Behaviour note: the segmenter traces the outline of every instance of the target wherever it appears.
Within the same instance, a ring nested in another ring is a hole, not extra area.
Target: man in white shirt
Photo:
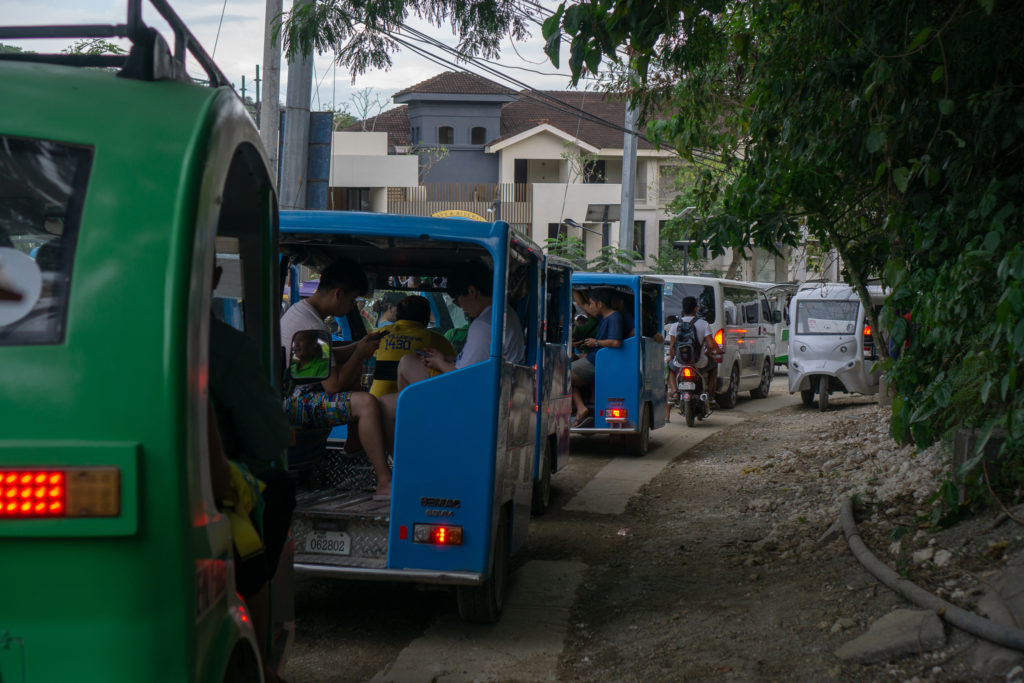
[[[298,386],[293,394],[285,399],[285,411],[293,425],[324,427],[356,422],[355,433],[375,471],[377,480],[376,500],[390,499],[391,473],[386,462],[380,407],[376,398],[367,392],[350,390],[360,384],[363,361],[377,351],[382,333],[365,335],[360,341],[334,351],[330,376],[317,383]],[[284,313],[281,320],[281,345],[290,351],[293,337],[298,332],[310,330],[330,331],[324,319],[329,316],[345,316],[352,310],[357,297],[365,295],[369,287],[368,279],[360,266],[350,259],[338,259],[322,271],[318,287],[312,296],[295,304]]]
[[[670,329],[669,336],[669,344],[670,356],[668,360],[669,370],[669,384],[670,396],[677,398],[678,391],[676,375],[680,367],[674,357],[679,325],[683,322],[692,324],[696,331],[696,335],[699,345],[697,349],[698,356],[694,364],[699,371],[706,377],[705,385],[708,389],[708,393],[714,403],[714,390],[717,377],[717,364],[713,356],[722,354],[715,340],[709,323],[697,315],[698,303],[696,297],[684,297],[682,304],[682,315],[678,322],[674,323]]]

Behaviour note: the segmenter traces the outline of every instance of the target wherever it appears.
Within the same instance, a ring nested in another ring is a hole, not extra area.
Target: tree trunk
[[[734,279],[736,272],[744,259],[744,251],[738,248],[734,248],[733,251],[732,259],[725,275],[725,279]]]

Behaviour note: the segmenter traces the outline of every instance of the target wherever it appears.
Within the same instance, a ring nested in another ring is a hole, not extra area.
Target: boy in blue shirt
[[[588,315],[601,318],[594,336],[583,340],[580,346],[586,350],[586,354],[572,363],[573,400],[576,410],[576,417],[573,427],[583,427],[593,421],[584,397],[584,391],[593,387],[596,370],[595,366],[597,350],[601,348],[621,348],[623,340],[626,336],[626,324],[620,312],[612,308],[614,289],[600,288],[583,295],[586,299],[583,306]]]

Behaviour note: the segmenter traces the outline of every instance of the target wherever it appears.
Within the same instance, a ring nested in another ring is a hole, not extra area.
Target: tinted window
[[[486,128],[482,127],[473,127],[471,130],[471,144],[477,145],[481,145],[485,143],[486,139]]]
[[[450,126],[441,126],[438,130],[438,144],[453,144],[453,128]]]
[[[664,303],[663,307],[664,317],[681,315],[682,300],[688,296],[696,297],[698,304],[698,314],[709,323],[714,323],[716,319],[716,311],[715,292],[712,286],[693,283],[675,283],[667,282],[665,286],[663,297]]]
[[[0,136],[0,345],[58,344],[63,341],[67,316],[67,306],[74,253],[92,154],[92,149],[42,140]]]

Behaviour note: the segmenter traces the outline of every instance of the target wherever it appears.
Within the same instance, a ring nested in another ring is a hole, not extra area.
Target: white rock
[[[926,547],[926,548],[913,552],[912,556],[912,560],[915,565],[923,564],[933,559],[935,552],[934,547]]]
[[[940,549],[935,552],[933,559],[934,564],[938,567],[944,566],[952,559],[953,555],[951,552],[945,549]]]

